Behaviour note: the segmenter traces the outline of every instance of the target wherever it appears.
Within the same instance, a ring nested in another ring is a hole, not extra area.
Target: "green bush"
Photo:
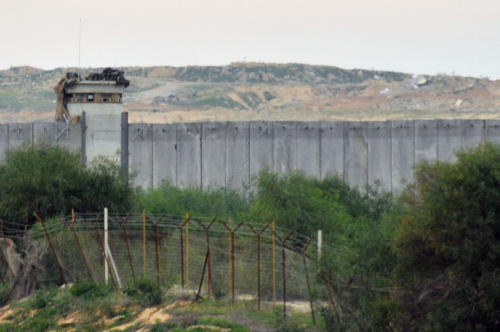
[[[147,279],[140,279],[124,288],[123,292],[128,296],[136,300],[143,305],[148,307],[161,304],[163,301],[163,297],[162,290],[157,284],[157,283]]]
[[[3,306],[8,303],[10,297],[10,293],[11,287],[9,283],[5,282],[0,284],[0,307]]]
[[[172,216],[181,216],[187,213],[194,216],[226,218],[231,217],[238,219],[248,210],[248,202],[236,192],[222,189],[208,190],[202,190],[198,188],[190,188],[182,189],[174,186],[165,181],[158,189],[152,189],[140,192],[137,199],[136,211],[140,212],[144,210],[149,213],[160,213]]]
[[[500,146],[485,144],[471,151],[459,153],[457,163],[423,163],[417,167],[415,188],[404,196],[409,208],[402,220],[394,241],[394,247],[399,259],[395,270],[397,274],[394,285],[403,290],[393,294],[393,299],[410,319],[401,321],[401,313],[386,315],[386,323],[401,329],[420,331],[492,331],[500,329],[500,233]]]
[[[82,165],[80,154],[71,152],[61,147],[41,145],[35,146],[25,146],[9,152],[5,163],[0,166],[0,217],[13,223],[8,227],[16,229],[23,229],[25,225],[29,227],[35,222],[34,212],[44,219],[61,214],[67,214],[73,208],[78,212],[92,212],[99,211],[104,207],[109,207],[112,211],[119,212],[129,211],[133,198],[133,192],[131,188],[121,175],[118,165],[107,160],[98,160],[87,168]]]
[[[85,282],[87,283],[82,283],[72,286],[69,291],[70,291],[71,295],[85,299],[94,299],[102,297],[109,295],[111,291],[110,287],[104,284],[100,284],[93,282]]]

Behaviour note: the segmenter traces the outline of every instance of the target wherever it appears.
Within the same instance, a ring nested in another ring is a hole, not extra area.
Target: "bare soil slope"
[[[492,81],[487,79],[455,76],[415,76],[403,73],[355,69],[347,70],[336,67],[297,64],[236,63],[227,66],[155,67],[131,67],[121,68],[132,82],[124,98],[124,105],[132,122],[172,122],[242,120],[368,120],[454,118],[500,119],[500,81]],[[17,67],[0,71],[0,122],[44,120],[53,120],[55,104],[53,89],[59,78],[76,68],[59,68],[52,70],[42,70],[30,67]],[[87,68],[80,72],[100,71],[100,68]]]

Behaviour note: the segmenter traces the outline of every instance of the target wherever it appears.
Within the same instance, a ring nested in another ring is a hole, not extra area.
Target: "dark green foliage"
[[[142,192],[138,195],[136,211],[140,211],[144,210],[149,213],[162,213],[174,216],[181,216],[187,213],[196,216],[207,216],[211,217],[216,216],[220,218],[225,218],[229,217],[238,218],[248,210],[248,204],[245,199],[235,192],[223,189],[204,191],[197,188],[180,189],[168,183],[163,183],[160,188]]]
[[[8,303],[10,297],[10,293],[11,287],[9,283],[1,283],[0,286],[0,307]]]
[[[455,164],[445,163],[422,164],[417,169],[415,189],[406,195],[406,201],[410,209],[403,219],[394,242],[394,247],[399,258],[395,286],[402,287],[406,290],[393,295],[393,301],[402,308],[405,315],[388,313],[383,307],[379,316],[386,317],[385,323],[404,329],[419,331],[491,331],[500,330],[500,146],[486,144],[472,151],[458,154],[458,160]],[[411,320],[401,319],[410,316]]]
[[[142,304],[142,305],[147,307],[162,304],[163,298],[162,289],[154,282],[150,280],[146,279],[140,279],[135,282],[124,288],[123,292],[128,296],[133,298]]]
[[[83,283],[77,284],[71,287],[70,291],[71,295],[85,299],[94,299],[107,296],[111,291],[110,287],[104,284],[100,284],[93,282],[87,282]]]
[[[179,324],[174,322],[166,322],[164,323],[158,323],[152,326],[150,330],[150,332],[163,332],[170,331],[174,329],[179,327]]]
[[[35,213],[44,218],[67,213],[73,208],[79,212],[93,212],[101,210],[105,206],[109,207],[112,211],[121,212],[129,210],[131,205],[133,192],[127,183],[122,180],[118,166],[110,161],[102,160],[86,168],[81,165],[80,154],[70,152],[62,147],[41,145],[39,146],[26,146],[9,152],[6,163],[0,166],[0,217],[14,223],[10,228],[23,228],[22,225],[30,226],[36,220],[33,215]]]

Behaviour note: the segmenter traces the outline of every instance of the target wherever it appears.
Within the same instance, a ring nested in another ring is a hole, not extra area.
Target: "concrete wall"
[[[180,187],[193,186],[203,188],[226,187],[246,192],[258,171],[265,169],[281,174],[300,169],[307,175],[320,178],[330,175],[338,175],[352,185],[362,188],[368,184],[377,184],[385,190],[399,192],[413,180],[415,161],[429,160],[456,161],[455,152],[476,146],[485,140],[500,143],[500,121],[490,120],[417,120],[412,121],[359,122],[228,122],[185,123],[162,125],[131,124],[129,132],[130,156],[130,170],[136,173],[135,184],[147,187],[152,186],[157,187],[164,179]],[[151,135],[136,134],[151,131]],[[3,131],[0,126],[0,138]]]
[[[0,162],[5,161],[8,151],[18,148],[25,145],[40,144],[56,144],[70,149],[76,152],[81,151],[82,141],[82,131],[81,124],[70,124],[51,122],[46,123],[20,123],[0,124]]]
[[[297,170],[303,171],[306,175],[321,178],[331,175],[340,176],[352,185],[362,188],[368,184],[377,184],[386,190],[398,192],[413,181],[414,163],[424,160],[456,161],[455,152],[476,146],[482,142],[488,141],[500,144],[500,120],[417,120],[411,121],[361,122],[226,122],[159,124],[128,124],[128,168],[135,184],[145,187],[158,187],[164,180],[180,187],[217,188],[226,187],[251,194],[251,185],[259,171],[266,169],[282,174]],[[25,144],[41,143],[56,144],[78,151],[86,141],[87,158],[102,154],[115,156],[120,147],[120,126],[114,113],[111,118],[92,116],[84,129],[81,124],[69,125],[62,123],[22,123],[0,124],[0,162],[5,160],[7,152]]]

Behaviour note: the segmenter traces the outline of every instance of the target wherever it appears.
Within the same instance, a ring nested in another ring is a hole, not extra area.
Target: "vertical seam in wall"
[[[481,136],[480,143],[483,144],[486,140],[486,120],[480,120],[481,122],[482,127],[481,130]]]
[[[319,178],[323,180],[322,167],[322,129],[321,122],[318,122],[318,150],[319,148],[318,152],[319,164],[318,166],[319,170]]]
[[[346,165],[346,149],[345,145],[347,141],[346,137],[347,135],[346,126],[346,122],[344,121],[342,121],[342,141],[343,149],[342,153],[343,153],[342,173],[342,180],[343,178],[344,182],[347,182]]]
[[[275,122],[273,121],[274,122],[270,122],[271,130],[271,147],[272,145],[271,171],[277,173],[275,166],[274,159],[275,161],[275,140],[274,136],[275,126]],[[269,126],[266,127],[269,128]]]
[[[178,156],[180,149],[179,150],[178,135],[178,124],[174,124],[175,136],[175,142],[174,146],[175,150],[175,184],[177,188],[179,186],[178,179]]]
[[[298,162],[299,158],[298,151],[298,128],[299,126],[297,122],[294,122],[294,128],[295,128],[294,132],[295,138],[294,136],[295,153],[294,164],[292,169],[295,171],[297,170],[299,166]]]
[[[393,192],[393,179],[392,172],[393,168],[392,157],[392,121],[388,121],[387,124],[389,127],[389,167],[390,187],[390,191]]]
[[[248,123],[248,137],[247,135],[248,141],[248,152],[247,150],[248,157],[247,161],[248,167],[247,165],[248,170],[247,185],[247,191],[246,195],[247,199],[250,198],[251,186],[251,159],[250,161],[251,153],[251,128],[252,122]]]
[[[370,160],[371,152],[372,148],[372,144],[370,143],[371,139],[370,134],[369,136],[370,128],[370,127],[368,123],[363,123],[361,127],[364,131],[364,135],[361,136],[363,136],[366,147],[367,154],[366,165],[366,183],[367,185],[371,185],[370,179],[371,181]]]
[[[224,190],[227,190],[227,164],[228,160],[227,155],[227,131],[229,126],[228,122],[225,122],[224,125]]]
[[[155,159],[154,148],[154,124],[150,124],[149,126],[150,128],[151,136],[151,188],[154,188],[155,178],[155,170],[154,163]]]

